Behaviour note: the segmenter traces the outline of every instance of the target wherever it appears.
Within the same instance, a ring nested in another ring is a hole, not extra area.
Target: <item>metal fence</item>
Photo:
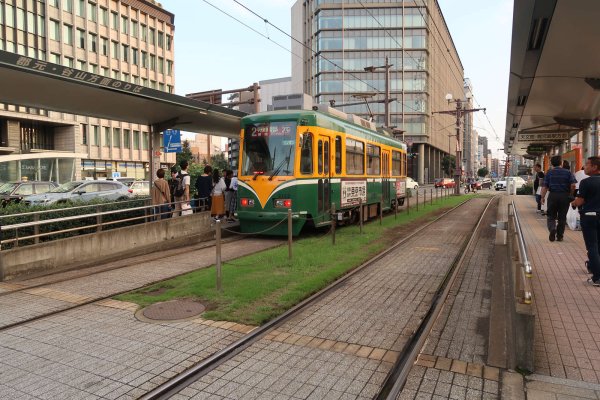
[[[510,253],[512,259],[515,294],[515,298],[525,304],[531,304],[532,300],[532,291],[531,278],[533,272],[522,230],[517,210],[513,200],[508,207],[508,216],[507,237]]]

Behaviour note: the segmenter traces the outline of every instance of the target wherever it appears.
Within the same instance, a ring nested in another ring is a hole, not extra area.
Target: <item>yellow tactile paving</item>
[[[121,301],[110,299],[107,299],[99,301],[95,304],[102,306],[119,309],[132,311],[133,312],[138,311],[136,310],[140,307],[138,305],[134,303]]]
[[[25,287],[27,286],[25,286],[17,284],[8,283],[4,282],[0,282],[0,291],[12,291],[21,289]]]
[[[415,363],[416,364],[427,368],[431,368],[479,377],[498,382],[500,378],[500,370],[497,368],[474,363],[469,363],[459,360],[440,357],[424,354],[419,354]]]

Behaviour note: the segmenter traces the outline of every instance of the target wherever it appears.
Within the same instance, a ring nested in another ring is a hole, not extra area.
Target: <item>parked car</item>
[[[507,177],[497,182],[496,181],[495,190],[497,191],[502,190],[506,190],[507,188],[507,182],[511,180],[515,180],[516,189],[522,188],[526,183],[526,182],[523,178],[519,177]]]
[[[26,196],[37,194],[45,193],[58,186],[56,183],[48,181],[16,181],[4,183],[0,186],[0,202],[2,207],[4,207],[10,203],[18,203]]]
[[[477,181],[478,189],[491,189],[492,187],[492,180],[489,178],[482,178]]]
[[[418,190],[419,186],[418,182],[417,182],[413,179],[411,177],[407,177],[406,180],[406,187],[407,189]]]
[[[150,185],[149,181],[136,181],[131,183],[131,185],[129,185],[130,190],[131,189],[134,196],[149,196],[150,194]]]
[[[94,181],[80,180],[65,183],[47,193],[43,194],[32,195],[24,199],[25,204],[34,205],[45,205],[70,201],[89,201],[95,199],[103,199],[111,201],[122,200],[132,197],[132,190],[120,182],[114,181]]]
[[[434,181],[434,187],[436,188],[440,187],[447,188],[451,188],[455,187],[455,182],[453,179],[449,178],[439,178]]]

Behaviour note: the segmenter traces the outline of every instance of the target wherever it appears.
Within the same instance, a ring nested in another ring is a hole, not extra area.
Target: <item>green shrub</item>
[[[36,219],[42,220],[61,219],[72,216],[139,207],[149,204],[149,199],[141,197],[129,201],[115,202],[96,200],[84,203],[69,202],[44,206],[30,206],[20,203],[10,204],[4,208],[0,208],[0,224],[4,226],[30,222]],[[83,228],[67,232],[52,234],[38,238],[40,242],[48,241],[76,236],[83,234],[92,233],[98,231],[95,226],[88,228],[83,227],[97,224],[96,217],[81,218],[83,219],[57,221],[39,226],[39,234],[77,228]],[[112,213],[102,216],[102,223],[144,216],[146,210],[133,210],[121,213]],[[25,227],[2,232],[2,240],[26,237],[35,234],[35,227]],[[139,219],[102,226],[102,230],[106,230],[143,223],[145,219]],[[19,246],[33,244],[35,239],[28,239],[17,242]],[[2,244],[2,249],[7,249],[15,247],[15,242]],[[54,212],[33,214],[37,211],[50,211]],[[73,208],[84,205],[91,207]]]
[[[533,185],[531,184],[527,184],[522,187],[518,189],[517,190],[517,195],[532,195],[533,193]]]

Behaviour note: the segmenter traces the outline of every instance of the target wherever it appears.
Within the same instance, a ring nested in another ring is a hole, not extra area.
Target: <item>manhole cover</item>
[[[167,302],[157,303],[147,307],[143,311],[143,316],[149,319],[156,320],[168,320],[168,321],[185,319],[196,316],[205,311],[205,307],[200,303],[190,300],[173,300]]]

